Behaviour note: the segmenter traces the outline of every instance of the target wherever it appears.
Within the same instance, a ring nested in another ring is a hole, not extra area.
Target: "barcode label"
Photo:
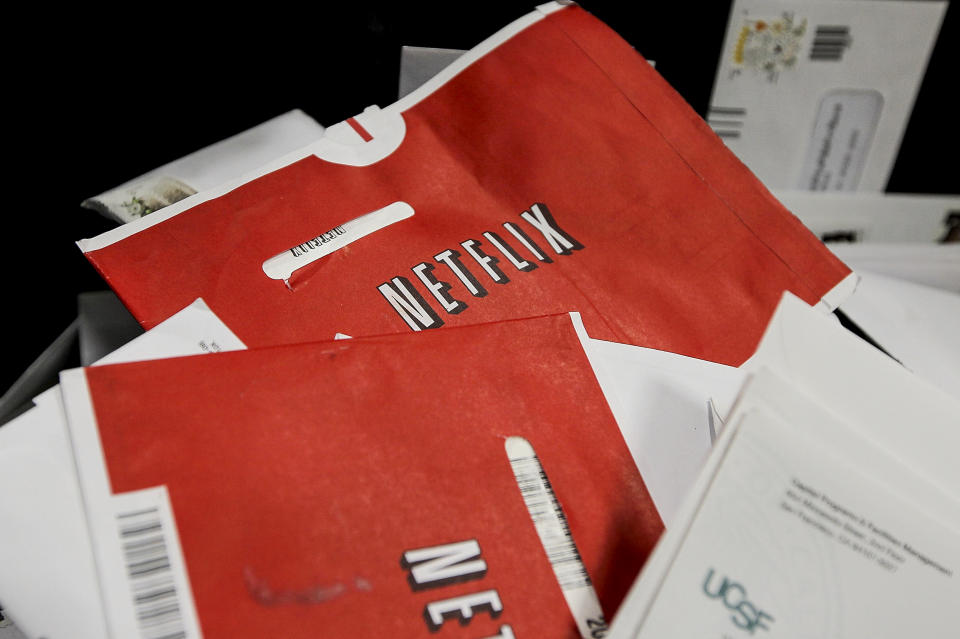
[[[505,447],[521,496],[533,523],[544,550],[582,637],[586,639],[598,639],[606,635],[607,627],[596,593],[571,534],[567,520],[538,458],[528,441],[519,437],[510,437],[506,439]]]
[[[157,488],[115,496],[115,522],[127,580],[129,597],[132,604],[140,639],[199,639],[200,635],[193,606],[174,521],[165,489]]]
[[[127,571],[131,586],[137,619],[143,639],[186,639],[176,587],[171,570],[167,545],[164,539],[164,531],[157,507],[146,510],[118,515],[118,523]]]
[[[741,107],[710,106],[707,115],[707,121],[709,125],[719,137],[727,139],[735,139],[740,137],[742,128],[746,119],[747,113],[746,109]]]
[[[849,26],[841,25],[821,25],[816,28],[810,54],[810,61],[841,61],[844,52],[852,43]]]

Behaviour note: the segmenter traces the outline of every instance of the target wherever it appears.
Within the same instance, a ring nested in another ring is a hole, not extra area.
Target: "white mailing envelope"
[[[707,119],[712,128],[769,188],[798,189],[819,191],[884,190],[947,5],[943,2],[848,0],[830,2],[751,0],[736,0],[732,7]]]
[[[107,637],[89,537],[58,385],[37,397],[35,407],[0,428],[0,523],[0,600],[19,628],[30,637],[100,639]],[[201,299],[98,362],[102,364],[242,349],[244,345],[209,309]]]

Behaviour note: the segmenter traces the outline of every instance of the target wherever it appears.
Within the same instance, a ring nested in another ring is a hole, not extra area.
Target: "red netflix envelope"
[[[73,370],[60,379],[110,625],[116,637],[196,636],[196,619],[206,639],[217,637],[600,637],[605,627],[601,610],[612,615],[663,528],[568,317],[550,316],[441,331],[290,346]]]
[[[257,178],[184,201],[79,245],[137,318],[148,328],[201,295],[239,337],[252,346],[330,339],[336,332],[359,335],[391,333],[579,310],[590,335],[737,365],[751,354],[784,289],[811,303],[837,304],[852,287],[849,270],[794,218],[724,146],[711,130],[629,45],[581,8],[556,4],[544,6],[490,38],[419,90],[383,110],[374,108],[329,129],[325,138],[297,156],[280,161]]]

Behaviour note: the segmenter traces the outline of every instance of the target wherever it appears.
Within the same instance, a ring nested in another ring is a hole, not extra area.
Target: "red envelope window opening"
[[[80,244],[87,256],[143,324],[150,327],[200,296],[247,343],[254,346],[327,339],[339,332],[354,335],[406,332],[579,310],[590,335],[732,364],[742,363],[751,353],[784,289],[812,304],[836,305],[853,286],[851,273],[777,201],[631,46],[581,8],[550,4],[506,27],[417,91],[384,109],[370,108],[353,120],[367,135],[344,123],[330,128],[326,137],[301,153],[278,162],[260,177],[185,200],[139,221]],[[365,216],[399,207],[406,213],[389,220]]]

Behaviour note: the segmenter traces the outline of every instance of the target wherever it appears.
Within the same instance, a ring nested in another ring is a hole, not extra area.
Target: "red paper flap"
[[[443,331],[294,346],[93,368],[85,372],[114,492],[167,485],[205,637],[491,637],[508,623],[517,637],[575,637],[573,622],[522,499],[503,445],[508,436],[524,436],[534,448],[566,514],[571,532],[608,617],[614,612],[663,528],[567,316],[556,316]],[[475,539],[488,568],[481,578],[414,590],[400,561],[406,550]],[[495,588],[504,609],[496,619],[480,612],[465,627],[448,620],[432,635],[423,616],[428,603]]]

